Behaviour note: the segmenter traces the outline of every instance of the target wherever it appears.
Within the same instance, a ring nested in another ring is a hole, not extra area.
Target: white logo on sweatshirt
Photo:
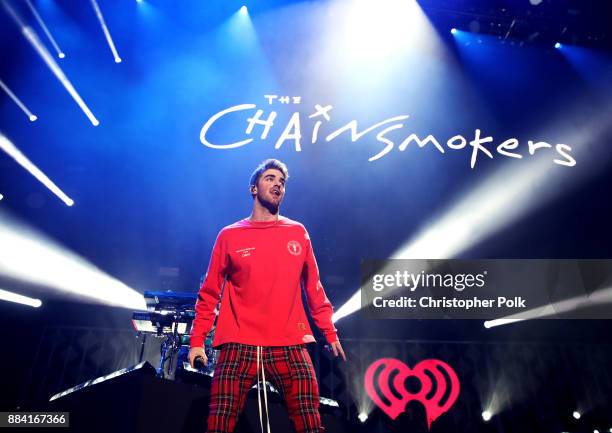
[[[293,255],[298,256],[300,255],[302,251],[302,247],[300,243],[298,241],[292,240],[288,242],[287,247],[289,253]]]
[[[248,247],[250,248],[245,248],[234,251],[241,256],[239,257],[247,257],[251,255],[251,252],[255,250],[255,247]]]

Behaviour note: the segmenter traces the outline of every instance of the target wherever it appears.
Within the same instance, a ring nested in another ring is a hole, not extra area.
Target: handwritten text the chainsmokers
[[[315,122],[311,133],[304,137],[302,133],[300,112],[294,112],[275,143],[275,149],[281,148],[287,141],[292,142],[297,152],[301,152],[303,139],[313,144],[321,139],[330,142],[344,134],[348,134],[352,143],[356,142],[369,135],[374,135],[375,140],[381,144],[381,149],[367,160],[372,162],[380,159],[395,149],[403,152],[412,143],[416,143],[421,149],[427,145],[433,146],[443,155],[447,150],[454,151],[471,148],[471,169],[475,167],[479,155],[494,159],[493,152],[505,157],[520,159],[526,156],[533,156],[542,152],[551,152],[552,162],[562,166],[572,167],[576,165],[576,159],[571,155],[572,149],[568,144],[552,144],[542,141],[528,140],[526,145],[520,145],[518,138],[507,138],[496,145],[492,136],[483,135],[481,129],[475,129],[473,136],[468,137],[458,134],[443,141],[431,134],[423,137],[412,132],[397,143],[387,136],[393,131],[404,128],[404,124],[410,116],[405,114],[391,117],[361,129],[357,120],[353,120],[335,129],[330,126],[332,106],[315,104],[312,113],[307,117]],[[255,138],[244,138],[253,135],[256,126],[261,127],[260,140],[266,140],[277,117],[277,112],[273,110],[268,112],[254,104],[240,104],[225,109],[211,116],[202,127],[200,134],[200,140],[205,146],[216,149],[230,149],[244,146],[252,142]],[[237,141],[229,143],[214,143],[208,140],[207,135],[216,122],[226,116],[246,116],[246,128],[243,137],[236,137]],[[301,97],[295,97],[272,95],[263,95],[269,106],[275,103],[286,104],[301,104]],[[321,131],[323,123],[325,132]]]

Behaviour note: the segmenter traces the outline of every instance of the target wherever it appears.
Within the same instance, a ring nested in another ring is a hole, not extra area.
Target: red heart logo
[[[442,361],[434,359],[423,360],[412,369],[401,361],[391,358],[382,358],[370,365],[365,373],[365,388],[370,397],[390,418],[395,419],[404,411],[407,404],[412,400],[416,400],[422,403],[426,411],[428,429],[432,422],[449,410],[458,398],[460,387],[459,381],[455,372],[449,365]],[[417,393],[411,393],[406,389],[405,382],[408,377],[415,377],[420,381],[421,387]],[[378,385],[378,391],[374,385]],[[381,395],[386,401],[382,400]]]

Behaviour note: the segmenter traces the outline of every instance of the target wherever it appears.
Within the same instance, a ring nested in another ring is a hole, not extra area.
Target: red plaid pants
[[[289,416],[293,423],[297,433],[323,433],[319,411],[319,390],[311,360],[305,345],[262,347],[261,362],[263,362],[266,380],[281,390],[285,400]],[[212,381],[210,408],[208,420],[208,433],[230,433],[234,431],[237,419],[243,408],[248,391],[257,377],[257,346],[234,343],[227,343],[222,346]]]

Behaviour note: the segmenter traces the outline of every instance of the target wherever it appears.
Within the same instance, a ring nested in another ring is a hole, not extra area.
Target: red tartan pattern
[[[284,396],[289,416],[293,423],[297,433],[319,433],[325,431],[321,424],[319,409],[319,391],[313,366],[305,345],[263,347],[262,356],[267,380],[280,390]],[[208,420],[208,433],[233,433],[238,418],[244,407],[246,395],[257,377],[257,346],[234,343],[226,343],[221,348],[212,383],[210,409]]]

